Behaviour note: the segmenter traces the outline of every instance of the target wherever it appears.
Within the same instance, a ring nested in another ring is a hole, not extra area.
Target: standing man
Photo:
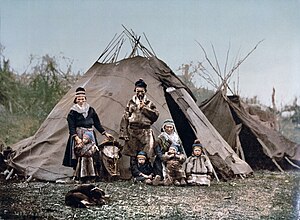
[[[125,140],[125,144],[123,154],[131,157],[131,159],[135,158],[138,152],[142,151],[146,152],[149,157],[154,157],[154,143],[155,145],[153,130],[152,132],[151,125],[158,119],[159,113],[154,103],[148,99],[146,95],[147,89],[147,85],[143,79],[139,79],[135,84],[134,92],[137,93],[129,101],[127,105],[120,124],[120,134],[119,138]]]

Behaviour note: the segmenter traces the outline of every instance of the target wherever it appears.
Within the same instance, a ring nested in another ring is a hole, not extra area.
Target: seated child
[[[213,169],[212,165],[208,157],[204,154],[203,149],[203,147],[199,140],[196,140],[193,145],[193,154],[187,159],[185,169],[188,184],[195,185],[205,185],[210,186],[210,181],[212,173],[212,169]]]
[[[147,156],[147,153],[143,151],[141,151],[137,154],[136,159],[132,158],[130,162],[131,171],[133,178],[134,182],[143,182],[147,184],[152,184],[153,174],[153,168],[149,159]]]
[[[94,178],[96,177],[95,164],[93,158],[94,154],[99,151],[98,148],[93,140],[93,134],[90,132],[85,132],[83,135],[82,144],[76,145],[75,146],[75,153],[78,158],[78,161],[75,173],[76,177],[83,182],[88,182]]]
[[[169,185],[173,184],[177,186],[182,186],[186,185],[185,177],[185,173],[182,165],[185,161],[186,157],[183,153],[178,152],[178,145],[174,143],[172,143],[172,144],[169,148],[169,149],[163,156],[163,161],[165,162],[166,166],[166,176],[164,181],[164,185]]]

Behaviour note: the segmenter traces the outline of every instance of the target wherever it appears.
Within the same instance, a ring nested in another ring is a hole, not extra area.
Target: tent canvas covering
[[[248,110],[250,108],[237,95],[227,96],[224,90],[219,90],[211,98],[203,102],[200,106],[201,109],[205,115],[222,136],[239,155],[244,156],[245,161],[254,169],[275,169],[276,162],[283,168],[291,168],[290,164],[286,163],[285,158],[299,165],[300,159],[300,149],[299,145],[289,140],[273,128],[266,125],[267,123],[259,119],[260,117],[254,113],[250,114]]]
[[[178,132],[188,155],[191,155],[191,147],[194,140],[198,138],[202,141],[211,160],[215,168],[220,175],[225,178],[229,178],[236,174],[250,174],[252,170],[249,165],[238,157],[231,148],[206,118],[196,104],[189,90],[164,62],[160,60],[155,56],[149,57],[136,56],[111,63],[104,63],[96,62],[56,105],[37,131],[33,136],[19,142],[12,146],[16,153],[10,164],[13,168],[27,176],[31,176],[37,179],[50,181],[54,181],[61,178],[72,176],[72,169],[61,165],[68,137],[68,130],[66,118],[74,99],[75,89],[79,86],[83,86],[86,90],[88,103],[93,106],[98,114],[104,128],[118,139],[119,124],[126,105],[128,100],[133,96],[134,82],[142,77],[148,85],[148,91],[146,94],[156,105],[160,113],[159,118],[152,127],[156,136],[160,133],[160,130],[164,120],[168,118],[173,117]],[[128,158],[123,156],[121,162],[121,177],[128,178],[129,173]],[[98,141],[101,142],[104,138],[97,132]],[[166,92],[167,88],[173,88],[171,92]]]

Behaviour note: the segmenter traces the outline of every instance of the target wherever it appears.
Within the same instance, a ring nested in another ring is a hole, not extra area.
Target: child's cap
[[[198,149],[202,150],[203,147],[201,143],[196,143],[192,145],[193,150],[197,148]]]
[[[141,151],[137,154],[137,158],[142,158],[146,159],[147,157],[147,153],[143,151]]]
[[[90,132],[86,132],[82,135],[88,137],[89,140],[93,140],[93,134]]]
[[[177,153],[179,149],[179,144],[173,142],[169,148],[174,148],[176,151]]]

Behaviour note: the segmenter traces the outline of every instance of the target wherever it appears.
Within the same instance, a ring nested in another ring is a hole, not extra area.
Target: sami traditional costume
[[[166,174],[164,182],[165,182],[165,185],[175,184],[176,185],[186,185],[185,178],[186,177],[183,165],[186,159],[186,156],[182,153],[178,152],[178,147],[176,144],[172,144],[169,149],[169,151],[164,154],[162,158],[166,165]],[[176,153],[174,154],[170,153],[170,149],[171,147],[175,149]]]
[[[75,176],[79,179],[82,179],[86,177],[95,177],[97,173],[96,168],[96,164],[94,159],[94,155],[99,152],[99,150],[94,141],[93,131],[88,132],[87,130],[84,134],[85,137],[88,137],[88,142],[83,145],[84,146],[76,145],[75,146],[75,155],[77,156],[78,160],[76,168]]]
[[[162,132],[158,137],[156,142],[155,151],[156,156],[153,165],[155,175],[159,175],[162,181],[164,178],[165,174],[164,169],[165,171],[165,165],[163,161],[163,156],[167,151],[168,153],[169,148],[172,144],[173,143],[177,145],[178,147],[178,152],[181,153],[185,154],[182,145],[182,143],[176,131],[175,126],[175,125],[172,119],[166,119],[163,124],[161,128]],[[173,133],[169,134],[165,131],[165,126],[167,125],[172,125],[174,129],[173,129]]]
[[[136,94],[129,101],[127,105],[124,113],[121,120],[120,127],[120,131],[119,138],[126,140],[123,152],[121,152],[125,155],[135,157],[139,151],[145,151],[149,157],[154,156],[154,141],[155,141],[152,129],[150,128],[153,123],[158,119],[159,113],[154,103],[148,99],[145,94],[141,100]],[[146,89],[147,84],[141,79],[135,83],[135,87],[142,87]],[[141,102],[144,104],[142,108],[139,107]]]
[[[203,149],[201,144],[193,144],[193,150],[196,146],[197,147],[201,148],[201,155],[197,156],[193,154],[192,156],[191,156],[186,160],[185,169],[186,174],[187,178],[187,183],[193,185],[205,185],[210,186],[210,177],[212,173],[213,168],[211,163],[208,157],[203,153]]]
[[[102,126],[99,118],[94,108],[87,103],[84,103],[81,107],[76,103],[76,99],[75,97],[74,104],[71,108],[69,113],[67,117],[68,126],[69,130],[69,136],[64,156],[63,163],[64,166],[71,167],[75,170],[77,165],[78,158],[75,154],[74,149],[76,143],[75,138],[77,136],[82,139],[84,132],[91,132],[93,136],[93,140],[97,146],[97,140],[93,129],[95,128],[102,134],[106,134],[105,130]],[[80,87],[76,91],[76,95],[85,95],[85,90]]]
[[[150,184],[152,178],[146,179],[142,174],[149,176],[149,175],[153,176],[153,168],[150,161],[145,152],[141,151],[142,152],[139,152],[136,158],[131,158],[130,165],[132,175],[135,181],[138,181],[143,182],[147,180],[147,183]],[[139,164],[137,159],[140,157],[145,159],[145,163],[143,164]]]

